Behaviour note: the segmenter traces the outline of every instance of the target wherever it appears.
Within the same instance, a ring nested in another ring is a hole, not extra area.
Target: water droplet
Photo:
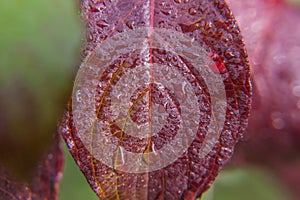
[[[226,147],[222,147],[220,153],[221,156],[225,158],[227,158],[231,156],[232,152],[232,150],[231,149]]]
[[[96,3],[92,3],[94,4],[90,6],[90,10],[93,12],[101,12],[99,11],[105,8],[105,3],[103,2],[94,2]]]
[[[208,22],[206,22],[205,25],[205,30],[208,30],[212,28],[212,22],[210,21]]]
[[[91,6],[90,9],[91,12],[99,12],[101,10],[97,7]]]
[[[153,142],[151,146],[152,152],[155,154],[153,155],[158,155],[156,149],[155,144]]]
[[[76,100],[77,102],[81,102],[82,100],[81,90],[77,90],[75,96],[76,96]]]
[[[228,59],[230,59],[234,57],[235,56],[233,52],[228,50],[225,52],[225,57]]]
[[[87,39],[88,42],[93,41],[94,37],[93,38],[94,34],[93,32],[88,32]]]
[[[73,141],[72,140],[68,140],[68,145],[71,150],[74,146],[75,146]]]
[[[160,2],[161,7],[162,6],[165,6],[167,4],[165,3],[167,2],[164,1]]]
[[[93,7],[95,7],[100,10],[105,8],[106,7],[105,2],[101,2],[97,1],[99,2],[95,1],[97,2],[93,2]]]
[[[98,27],[102,27],[100,28],[107,27],[109,25],[106,21],[102,20],[100,21],[99,21],[96,23]]]
[[[128,22],[130,21],[126,22],[127,27],[131,29],[133,29],[133,26],[134,22],[132,21]]]
[[[166,15],[170,15],[171,14],[171,10],[161,10],[162,13]]]
[[[191,15],[195,15],[197,12],[197,10],[193,8],[190,8],[189,11],[190,16]]]
[[[222,165],[223,163],[223,159],[222,158],[218,158],[217,160],[217,164]]]
[[[115,156],[114,160],[114,164],[115,168],[119,168],[118,167],[123,165],[125,164],[125,160],[124,156],[123,147],[119,147],[116,151],[114,156]]]

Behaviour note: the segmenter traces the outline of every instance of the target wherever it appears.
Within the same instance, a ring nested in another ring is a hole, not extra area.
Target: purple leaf
[[[87,27],[86,43],[83,49],[83,62],[78,72],[74,87],[72,100],[60,126],[60,130],[75,160],[93,189],[101,199],[196,199],[208,188],[222,167],[232,155],[234,146],[245,130],[249,113],[251,90],[249,68],[247,57],[239,30],[231,13],[224,1],[188,1],[184,0],[154,1],[101,1],[83,0],[81,3],[82,15]]]

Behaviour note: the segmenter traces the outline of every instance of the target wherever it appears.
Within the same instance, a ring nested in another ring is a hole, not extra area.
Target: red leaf
[[[30,200],[41,199],[49,199],[53,200],[58,199],[58,185],[62,176],[63,165],[64,161],[63,154],[58,134],[55,139],[54,143],[47,153],[43,157],[36,168],[34,176],[30,182],[23,182],[16,179],[1,166],[0,169],[0,199],[3,200],[14,200],[12,199],[21,200],[26,199]]]
[[[85,58],[76,78],[72,100],[60,126],[60,130],[74,158],[93,189],[101,199],[194,199],[199,196],[209,187],[221,168],[232,154],[234,146],[245,130],[249,113],[250,93],[249,68],[243,42],[236,24],[224,1],[185,1],[181,0],[157,1],[101,1],[81,0],[82,15],[87,24],[87,38],[83,53]]]

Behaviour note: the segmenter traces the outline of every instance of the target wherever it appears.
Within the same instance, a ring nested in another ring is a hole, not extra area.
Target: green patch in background
[[[218,176],[213,185],[205,194],[202,200],[292,200],[292,198],[285,187],[279,183],[279,180],[271,174],[269,174],[267,170],[259,169],[261,168],[247,167],[249,168],[231,169],[226,169],[221,172]]]

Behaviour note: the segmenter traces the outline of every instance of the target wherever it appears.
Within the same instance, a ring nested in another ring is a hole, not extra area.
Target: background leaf
[[[299,63],[300,45],[300,25],[298,22],[300,18],[300,11],[299,7],[293,6],[283,1],[246,1],[229,1],[229,2],[241,28],[248,50],[250,62],[252,66],[253,76],[254,93],[252,115],[249,119],[249,127],[245,138],[245,142],[240,143],[234,160],[237,163],[244,165],[260,165],[268,168],[269,171],[279,177],[281,182],[287,185],[289,189],[294,193],[294,198],[299,199],[300,184],[299,180],[300,174],[300,125],[300,67]]]
[[[80,21],[73,0],[68,0],[64,1],[36,0],[21,1],[15,0],[0,0],[0,111],[0,163],[18,177],[22,179],[29,179],[40,157],[51,143],[51,138],[56,129],[57,121],[61,116],[65,104],[71,91],[73,74],[79,59],[77,59],[79,52],[81,32]]]
[[[14,199],[17,200],[26,199],[30,200],[39,199],[51,199],[53,200],[58,199],[59,187],[59,183],[62,177],[63,163],[64,163],[63,152],[62,150],[60,136],[56,134],[56,136],[53,140],[52,139],[53,143],[50,148],[47,149],[47,153],[44,154],[41,160],[39,160],[38,164],[35,168],[34,172],[34,176],[28,181],[21,181],[16,179],[15,175],[10,173],[2,166],[0,166],[0,200],[10,200]]]
[[[238,200],[242,199],[249,200],[255,199],[260,200],[288,200],[292,199],[291,195],[287,192],[287,188],[283,185],[278,183],[281,181],[277,179],[270,173],[268,173],[268,169],[263,170],[259,168],[251,168],[247,168],[231,169],[227,169],[220,173],[213,185],[210,197],[204,196],[203,200]]]

